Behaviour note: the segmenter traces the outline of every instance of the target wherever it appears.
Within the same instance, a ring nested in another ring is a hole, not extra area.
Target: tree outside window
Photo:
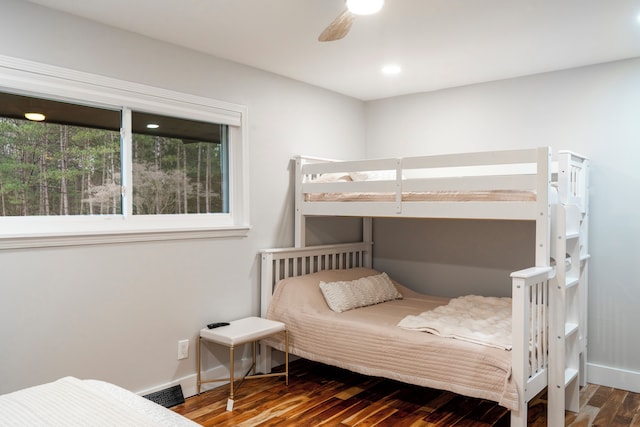
[[[142,112],[132,112],[132,137],[131,148],[132,170],[128,172],[122,168],[123,148],[127,149],[121,139],[121,111],[79,105],[12,94],[1,94],[0,113],[0,216],[122,215],[122,173],[130,173],[133,193],[132,214],[137,215],[228,213],[228,126]],[[36,108],[46,116],[43,121],[29,121],[23,114]]]

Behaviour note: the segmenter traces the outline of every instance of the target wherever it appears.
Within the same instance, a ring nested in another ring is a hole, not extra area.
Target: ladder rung
[[[579,278],[575,278],[567,277],[566,280],[566,285],[565,283],[566,288],[569,288],[574,286],[578,284],[579,282]]]
[[[566,369],[565,370],[565,387],[572,381],[577,378],[578,374],[578,369],[568,368]]]
[[[579,238],[580,234],[580,233],[576,231],[577,232],[567,232],[566,236],[565,237],[566,240],[574,239]]]
[[[567,337],[577,332],[579,328],[579,325],[575,323],[566,323],[565,326],[565,337]]]

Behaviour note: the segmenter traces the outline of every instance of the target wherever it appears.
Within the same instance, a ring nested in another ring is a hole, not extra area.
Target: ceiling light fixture
[[[159,128],[159,124],[154,123],[150,123],[145,126],[149,129],[155,129]]]
[[[368,15],[376,13],[380,11],[383,5],[384,0],[347,0],[346,4],[349,11],[354,14],[359,15]]]
[[[26,119],[33,121],[44,121],[45,119],[45,115],[41,113],[33,112],[28,112],[24,115]]]
[[[385,66],[381,69],[382,73],[386,75],[396,75],[400,73],[402,68],[398,65],[394,64],[390,64]]]

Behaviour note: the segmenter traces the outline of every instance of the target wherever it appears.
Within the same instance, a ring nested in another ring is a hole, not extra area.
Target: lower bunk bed
[[[510,314],[511,337],[509,345],[482,344],[399,327],[413,316],[447,305],[450,299],[419,294],[367,266],[371,249],[370,242],[299,248],[266,250],[262,252],[262,316],[284,322],[289,330],[289,352],[300,357],[368,375],[387,378],[421,386],[446,390],[462,395],[494,401],[511,410],[511,426],[527,426],[527,403],[547,386],[547,300],[550,268],[540,267],[513,273],[514,282]],[[271,348],[284,350],[284,343],[275,337],[262,342],[262,370],[269,371],[271,366]],[[354,294],[349,294],[355,284],[364,285]]]

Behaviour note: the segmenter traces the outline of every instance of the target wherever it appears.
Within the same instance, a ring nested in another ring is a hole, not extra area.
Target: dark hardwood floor
[[[509,425],[509,414],[506,409],[490,401],[469,398],[455,394],[357,374],[305,360],[296,360],[290,364],[289,387],[281,377],[246,380],[237,391],[233,412],[226,411],[228,384],[187,399],[185,403],[171,409],[205,426],[263,427],[274,426],[369,426],[392,427],[427,426],[485,427]],[[581,390],[581,409],[579,414],[567,412],[565,425],[575,427],[640,427],[640,394],[589,384]],[[529,426],[546,426],[546,395],[542,394],[529,404]]]

